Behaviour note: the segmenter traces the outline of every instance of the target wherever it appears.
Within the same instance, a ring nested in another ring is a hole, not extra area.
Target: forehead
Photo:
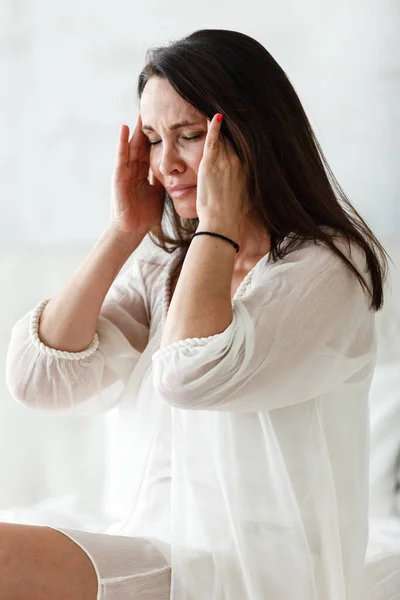
[[[167,125],[178,120],[185,120],[183,119],[202,121],[207,119],[198,110],[181,97],[166,79],[152,77],[147,83],[144,88],[140,102],[140,110],[142,122],[154,125],[163,124]]]

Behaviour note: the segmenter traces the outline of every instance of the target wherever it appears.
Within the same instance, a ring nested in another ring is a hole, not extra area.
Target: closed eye
[[[185,140],[192,140],[197,139],[201,137],[201,135],[196,135],[194,136],[188,137],[182,136],[182,139]],[[160,143],[161,141],[162,140],[155,142],[149,142],[150,145],[156,145]]]

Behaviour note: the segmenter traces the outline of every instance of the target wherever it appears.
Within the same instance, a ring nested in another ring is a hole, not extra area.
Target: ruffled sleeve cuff
[[[172,343],[164,347],[160,348],[153,354],[152,359],[154,361],[161,357],[167,357],[172,352],[182,350],[187,350],[194,349],[208,345],[212,341],[221,338],[222,333],[224,333],[232,327],[232,322],[224,332],[205,337],[201,337],[187,338]]]
[[[71,352],[58,350],[47,346],[39,339],[38,331],[40,318],[44,310],[50,299],[43,299],[32,312],[30,324],[30,335],[33,342],[40,352],[48,355],[49,356],[65,360],[75,361],[90,357],[95,353],[99,346],[99,339],[96,332],[90,345],[84,350],[77,352]]]

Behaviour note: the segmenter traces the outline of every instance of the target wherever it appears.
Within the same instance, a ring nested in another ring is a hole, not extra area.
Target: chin
[[[174,200],[173,202],[175,211],[180,217],[188,219],[193,219],[198,218],[198,215],[196,209],[195,203],[191,202],[178,201]]]

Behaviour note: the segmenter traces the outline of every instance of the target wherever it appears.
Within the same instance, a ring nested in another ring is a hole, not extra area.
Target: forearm
[[[97,322],[101,307],[108,291],[119,272],[127,260],[143,239],[143,234],[133,235],[121,234],[109,227],[104,232],[67,284],[58,294],[54,296],[46,306],[42,314],[39,325],[39,337],[44,344],[50,347],[71,352],[78,352],[89,346],[95,334]]]
[[[169,309],[161,343],[161,347],[183,339],[195,337],[207,337],[224,331],[232,321],[231,287],[235,260],[235,249],[231,244],[221,238],[205,235],[193,238],[187,253]],[[230,225],[214,222],[199,224],[197,231],[213,231],[224,235],[234,240],[239,240],[240,228],[237,224]]]

